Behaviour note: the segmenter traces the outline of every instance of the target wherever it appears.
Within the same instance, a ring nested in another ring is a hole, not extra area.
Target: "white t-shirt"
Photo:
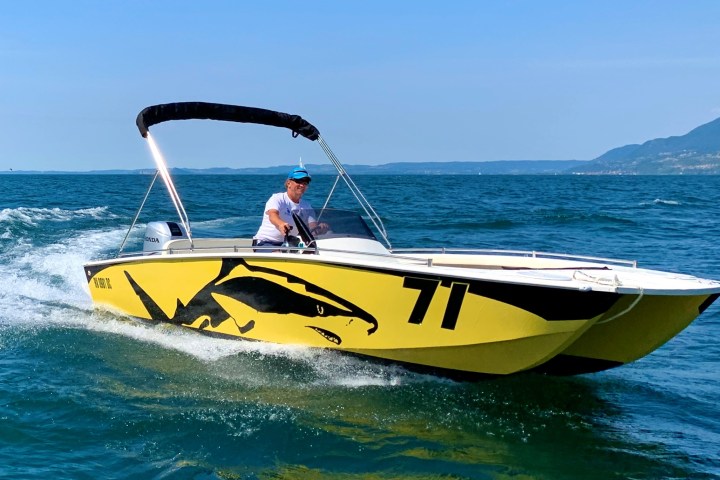
[[[302,220],[307,224],[314,223],[316,215],[309,202],[303,199],[298,203],[293,202],[289,197],[286,192],[280,192],[272,195],[266,203],[262,222],[257,233],[253,238],[258,240],[262,240],[280,242],[284,241],[284,235],[271,223],[267,212],[270,210],[277,210],[281,219],[293,227],[289,235],[298,235],[298,229],[292,217],[293,212],[299,215]]]

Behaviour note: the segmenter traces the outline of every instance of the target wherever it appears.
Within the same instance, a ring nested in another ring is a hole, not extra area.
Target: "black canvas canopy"
[[[301,135],[313,141],[317,140],[320,134],[317,128],[299,116],[275,111],[251,107],[201,102],[178,102],[151,106],[144,109],[139,113],[136,119],[137,126],[142,136],[147,138],[149,126],[172,120],[205,119],[260,124],[291,129],[294,135]]]

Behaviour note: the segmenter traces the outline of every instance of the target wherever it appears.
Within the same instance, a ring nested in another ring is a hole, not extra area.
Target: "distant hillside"
[[[345,169],[352,175],[474,175],[483,174],[559,174],[572,168],[582,166],[589,161],[567,160],[519,160],[517,161],[457,162],[401,162],[378,165],[345,165]],[[223,175],[285,175],[294,165],[278,166],[250,168],[207,168],[201,169],[179,168],[171,168],[173,175],[183,175],[187,174],[196,175],[204,174]],[[155,169],[143,169],[141,170],[111,170],[76,172],[60,171],[13,171],[0,173],[19,174],[153,174]],[[334,167],[329,164],[306,164],[312,175],[333,175],[337,173]]]
[[[571,168],[581,166],[589,162],[572,160],[565,161],[551,160],[520,160],[516,161],[458,162],[400,162],[377,165],[344,165],[349,174],[358,175],[403,175],[407,174],[424,175],[466,175],[489,174],[556,174]],[[191,169],[176,169],[173,173],[180,174],[186,173],[247,174],[272,174],[285,173],[293,167],[289,165],[261,168],[225,169],[195,170]],[[307,164],[310,174],[336,174],[335,168],[328,164]]]
[[[613,149],[584,165],[574,167],[567,173],[596,174],[704,174],[720,174],[720,118],[694,129],[685,135],[654,139],[641,144],[632,144]]]

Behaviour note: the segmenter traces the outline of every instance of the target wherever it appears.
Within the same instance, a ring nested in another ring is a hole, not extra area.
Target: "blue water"
[[[167,326],[154,327],[93,310],[85,284],[82,262],[114,256],[151,181],[148,176],[18,175],[0,176],[0,478],[106,479],[146,478],[169,479],[398,479],[591,479],[720,478],[720,345],[720,305],[715,304],[674,340],[641,361],[606,372],[563,379],[529,374],[474,383],[459,383],[325,351],[215,339]],[[393,246],[457,246],[538,250],[639,260],[640,265],[720,279],[720,177],[434,176],[357,177],[356,181],[384,219]],[[259,176],[183,176],[176,179],[196,235],[244,236],[254,234],[267,195],[282,188],[282,178]],[[145,222],[176,217],[162,185],[156,185],[125,250],[137,249]],[[321,205],[333,178],[316,177],[306,198]]]

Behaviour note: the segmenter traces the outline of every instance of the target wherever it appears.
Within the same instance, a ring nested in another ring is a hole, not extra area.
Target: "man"
[[[316,223],[315,213],[308,201],[302,199],[312,178],[304,167],[297,167],[291,170],[285,182],[286,191],[273,194],[267,201],[262,222],[257,233],[253,238],[253,245],[258,246],[282,246],[286,236],[290,231],[299,232],[292,217],[294,211],[310,228],[318,230],[322,233],[325,225]]]

